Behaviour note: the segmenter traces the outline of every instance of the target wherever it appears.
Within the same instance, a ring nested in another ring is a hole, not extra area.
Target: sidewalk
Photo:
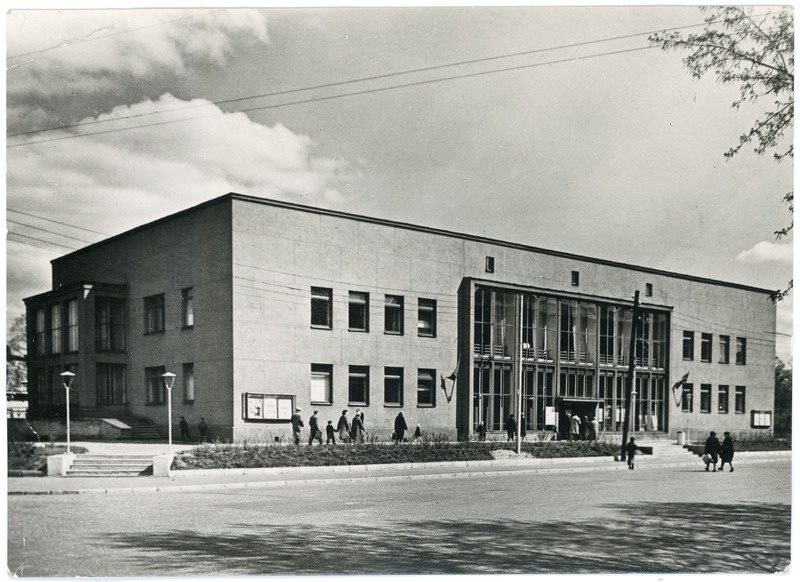
[[[394,480],[460,478],[506,473],[513,474],[543,474],[573,472],[627,470],[627,465],[610,457],[537,459],[531,458],[463,462],[280,468],[195,470],[175,471],[168,477],[11,477],[7,479],[8,495],[41,495],[107,493],[147,493],[282,487],[298,484],[340,482],[355,480]],[[675,449],[655,450],[653,455],[636,455],[636,470],[686,466],[696,466],[700,471],[703,465],[700,458],[686,451],[682,451]],[[127,452],[159,454],[166,451],[166,446],[162,444],[74,443],[95,454],[109,454],[122,451],[121,447],[131,447]],[[762,462],[791,461],[791,451],[749,452],[735,453],[736,466]],[[191,445],[172,446],[174,451],[191,448]]]

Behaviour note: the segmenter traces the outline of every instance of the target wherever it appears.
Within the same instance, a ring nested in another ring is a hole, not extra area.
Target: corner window
[[[181,293],[182,297],[182,328],[191,328],[194,324],[194,315],[193,302],[194,296],[192,287],[183,289]]]
[[[403,406],[403,368],[391,367],[386,367],[384,374],[384,406]]]
[[[694,360],[694,331],[683,331],[683,349],[682,354],[683,360]]]
[[[571,285],[576,287],[579,286],[579,271],[572,271],[571,274]]]
[[[700,401],[700,413],[711,413],[711,384],[701,384]]]
[[[350,366],[348,380],[348,405],[363,405],[365,406],[369,404],[369,366]]]
[[[718,413],[723,414],[727,414],[729,411],[729,385],[720,385],[718,395]]]
[[[740,337],[736,337],[736,365],[746,365],[746,338]]]
[[[193,363],[183,363],[183,403],[193,403],[195,399],[195,382],[194,367]]]
[[[708,333],[701,333],[701,362],[712,362],[712,334]]]
[[[163,293],[158,295],[150,296],[144,298],[144,330],[146,334],[163,332],[165,328],[165,297]]]
[[[311,287],[311,327],[332,329],[332,288]]]
[[[746,395],[746,386],[735,386],[735,414],[744,414],[746,405],[745,399]]]
[[[96,335],[96,350],[102,352],[125,352],[125,318],[126,304],[123,298],[96,297],[95,303]]]
[[[166,371],[165,366],[158,366],[156,367],[149,367],[145,368],[146,400],[147,405],[160,405],[166,403],[164,380],[162,376]]]
[[[390,295],[385,295],[385,333],[399,335],[403,335],[404,311],[404,299],[402,296]]]
[[[422,407],[430,407],[435,406],[435,370],[429,369],[418,369],[417,394],[417,406]]]
[[[66,302],[66,313],[67,317],[66,328],[66,350],[71,353],[78,352],[79,348],[78,337],[79,324],[78,323],[78,303],[77,299],[73,299]]]
[[[693,409],[693,384],[686,383],[683,386],[681,404],[681,411],[691,413]]]
[[[311,364],[311,377],[310,400],[312,404],[332,404],[332,365],[326,364]]]
[[[729,364],[730,360],[730,336],[724,335],[719,335],[719,349],[720,353],[719,358],[719,363],[724,364]]]
[[[45,316],[44,307],[36,310],[35,315],[35,354],[38,356],[45,356],[46,337]]]
[[[369,316],[369,294],[361,292],[349,291],[349,298],[348,327],[350,331],[357,331],[368,332]]]
[[[60,354],[62,351],[62,336],[61,332],[62,326],[62,308],[61,304],[57,304],[50,306],[50,354]]]
[[[436,337],[436,300],[419,298],[418,303],[418,336],[427,337]]]

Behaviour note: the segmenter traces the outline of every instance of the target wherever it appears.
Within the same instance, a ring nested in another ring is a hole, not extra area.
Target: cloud
[[[763,241],[758,243],[748,250],[740,252],[736,257],[736,261],[747,263],[756,263],[775,262],[791,264],[793,259],[793,251],[791,243],[782,244]]]

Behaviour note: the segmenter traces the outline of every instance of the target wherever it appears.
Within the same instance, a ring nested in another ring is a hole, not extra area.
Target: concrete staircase
[[[119,440],[136,441],[163,441],[167,440],[153,425],[148,419],[142,418],[123,419],[123,422],[130,427],[130,430],[125,431]]]
[[[153,469],[153,456],[129,454],[121,455],[87,455],[76,455],[75,459],[65,476],[70,477],[125,477],[147,475],[152,475]]]

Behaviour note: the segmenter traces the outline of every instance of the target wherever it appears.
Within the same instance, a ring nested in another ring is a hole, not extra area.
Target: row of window
[[[348,369],[348,406],[369,406],[372,399],[371,394],[371,375],[369,366],[350,365]],[[316,363],[311,365],[311,374],[310,397],[311,403],[317,405],[333,405],[333,366],[329,364],[322,364]],[[384,367],[383,372],[383,387],[382,400],[384,406],[395,407],[402,407],[405,403],[405,370],[401,367]],[[416,370],[416,406],[421,407],[434,407],[436,402],[435,380],[437,372],[433,369],[427,369],[421,368]]]
[[[700,384],[700,413],[712,413],[712,384]],[[721,414],[725,414],[729,413],[729,401],[730,387],[727,385],[719,385],[717,392],[717,412]],[[693,412],[694,400],[694,385],[688,383],[683,385],[683,391],[681,405],[682,412]],[[734,412],[737,414],[744,414],[746,406],[746,386],[735,386],[734,395]]]
[[[79,350],[78,337],[78,299],[71,299],[66,301],[57,303],[37,309],[35,313],[35,328],[34,347],[36,356],[43,356],[47,353],[55,355],[66,353],[75,353]]]
[[[311,326],[315,328],[328,329],[333,329],[333,292],[332,288],[311,287]],[[370,314],[370,294],[366,292],[349,291],[348,300],[348,330],[356,332],[369,332]],[[383,301],[384,319],[384,334],[403,335],[405,331],[405,298],[400,295],[392,295],[386,294]],[[436,313],[437,309],[436,300],[431,299],[419,298],[417,313],[417,335],[423,337],[436,337]]]
[[[713,334],[709,333],[700,333],[700,362],[711,362],[713,357]],[[683,360],[691,361],[695,359],[695,331],[683,331]],[[731,338],[727,335],[720,335],[718,344],[719,356],[719,363],[724,364],[730,363],[730,350]],[[736,337],[735,356],[735,363],[738,365],[746,365],[746,356],[747,340],[743,337]]]
[[[165,366],[145,367],[146,403],[150,405],[161,405],[166,403],[167,393],[167,389],[163,376],[166,372]],[[193,403],[195,399],[195,384],[194,363],[184,363],[182,366],[182,386],[183,402],[187,404]]]
[[[144,334],[160,333],[165,330],[165,295],[162,294],[144,297]],[[194,293],[193,288],[189,287],[181,290],[181,324],[183,328],[191,328],[194,324]]]

